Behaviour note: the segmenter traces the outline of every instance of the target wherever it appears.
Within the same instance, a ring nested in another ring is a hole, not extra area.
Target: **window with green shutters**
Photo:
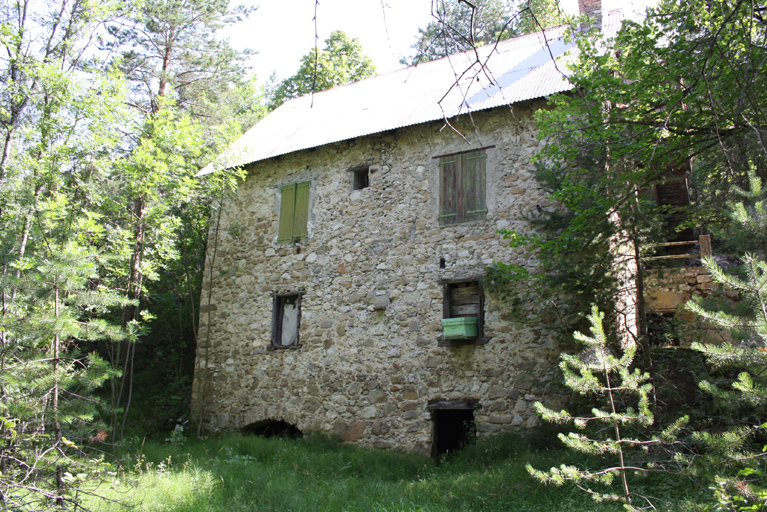
[[[441,157],[439,162],[440,172],[440,202],[439,221],[441,225],[445,225],[485,219],[487,211],[486,204],[486,153],[482,150]]]
[[[305,238],[308,234],[309,199],[311,186],[311,182],[301,182],[283,186],[281,190],[281,200],[279,224],[278,242],[291,242]]]

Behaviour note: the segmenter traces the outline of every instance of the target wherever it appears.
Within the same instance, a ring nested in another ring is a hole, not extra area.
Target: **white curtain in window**
[[[295,299],[291,302],[286,301],[283,306],[283,313],[281,339],[280,342],[282,346],[288,346],[297,344],[298,336],[298,312],[297,301]]]

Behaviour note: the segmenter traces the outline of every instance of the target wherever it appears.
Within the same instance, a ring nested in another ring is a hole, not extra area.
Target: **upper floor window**
[[[362,167],[358,168],[352,169],[352,190],[361,190],[365,188],[369,187],[369,167]]]
[[[309,200],[310,196],[311,182],[307,181],[283,186],[281,190],[281,200],[279,222],[278,242],[290,242],[299,240],[306,237],[308,233]]]
[[[440,157],[439,163],[440,171],[440,202],[439,219],[440,225],[445,225],[485,219],[487,211],[486,202],[486,154],[483,149],[469,152]]]

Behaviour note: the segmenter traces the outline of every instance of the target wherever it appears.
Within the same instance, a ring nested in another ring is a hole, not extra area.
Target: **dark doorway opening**
[[[440,401],[429,404],[433,424],[432,437],[432,457],[436,459],[454,452],[474,442],[476,438],[476,427],[474,413],[476,406],[476,400],[464,400],[462,401]]]
[[[679,347],[680,341],[675,312],[649,312],[646,314],[647,328],[647,333],[650,346],[667,347]]]
[[[295,426],[281,420],[264,420],[248,425],[241,430],[245,433],[269,438],[272,437],[277,437],[298,438],[302,437],[302,432]]]

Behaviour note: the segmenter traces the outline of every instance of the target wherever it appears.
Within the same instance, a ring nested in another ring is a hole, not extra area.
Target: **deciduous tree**
[[[123,287],[132,302],[123,312],[123,324],[144,323],[153,317],[142,304],[146,300],[147,286],[164,271],[164,288],[184,289],[189,273],[172,274],[164,270],[169,262],[178,259],[177,238],[184,222],[188,222],[187,228],[201,229],[205,227],[189,216],[189,211],[204,214],[195,204],[210,201],[205,181],[193,178],[211,154],[215,154],[247,125],[253,123],[263,112],[260,92],[248,78],[245,59],[250,52],[237,52],[218,36],[217,30],[249,15],[253,9],[240,6],[232,8],[223,0],[188,1],[175,0],[138,2],[110,27],[111,48],[122,56],[118,62],[131,86],[130,98],[133,114],[122,159],[113,168],[112,214],[123,230]],[[112,381],[114,412],[124,408],[121,422],[113,416],[112,435],[120,439],[131,402],[135,353],[135,345],[116,345],[110,353],[110,362],[123,368],[122,376]],[[198,253],[193,259],[198,267],[204,255]]]
[[[344,31],[337,30],[332,32],[329,38],[325,40],[325,47],[321,50],[313,49],[301,59],[301,64],[296,74],[281,82],[276,88],[270,101],[270,109],[276,108],[289,99],[324,90],[337,86],[361,80],[375,75],[376,71],[371,58],[366,55],[358,39],[349,37]]]
[[[745,185],[750,168],[759,176],[767,176],[766,74],[757,71],[767,66],[767,28],[762,5],[741,0],[683,1],[668,0],[649,10],[644,22],[625,21],[618,35],[610,40],[596,31],[577,37],[579,55],[568,76],[574,90],[550,99],[551,108],[538,111],[537,120],[544,146],[538,157],[537,178],[550,193],[556,206],[540,211],[541,229],[539,237],[517,238],[538,250],[545,277],[538,282],[551,284],[558,292],[550,297],[568,296],[560,305],[572,304],[571,297],[582,297],[581,303],[598,302],[604,309],[615,297],[619,280],[613,269],[639,269],[642,247],[653,240],[653,229],[664,210],[643,199],[642,190],[668,179],[673,172],[687,172],[693,204],[688,210],[688,225],[707,230],[728,223],[722,213],[732,184]],[[634,296],[642,297],[640,280]]]
[[[496,43],[501,40],[525,34],[567,22],[567,16],[560,10],[558,0],[523,0],[519,2],[511,2],[507,0],[481,0],[469,2],[462,0],[433,0],[432,5],[432,15],[434,19],[426,27],[419,29],[418,40],[413,46],[414,54],[401,60],[402,64],[413,65],[445,57],[452,54],[469,50],[477,46]]]
[[[127,299],[103,282],[104,262],[113,257],[108,242],[110,227],[102,223],[99,208],[105,194],[95,192],[121,138],[117,129],[124,109],[123,81],[113,68],[99,67],[96,59],[82,60],[88,42],[113,12],[104,6],[80,2],[45,5],[48,10],[31,15],[31,6],[22,2],[9,5],[3,29],[6,60],[3,102],[5,137],[4,173],[0,182],[0,239],[2,310],[0,317],[0,435],[3,441],[0,456],[0,490],[5,507],[15,510],[43,510],[77,504],[86,487],[92,489],[107,468],[82,445],[98,435],[103,410],[92,392],[116,372],[93,349],[101,343],[132,340],[131,332],[110,321],[115,310],[126,306]]]

